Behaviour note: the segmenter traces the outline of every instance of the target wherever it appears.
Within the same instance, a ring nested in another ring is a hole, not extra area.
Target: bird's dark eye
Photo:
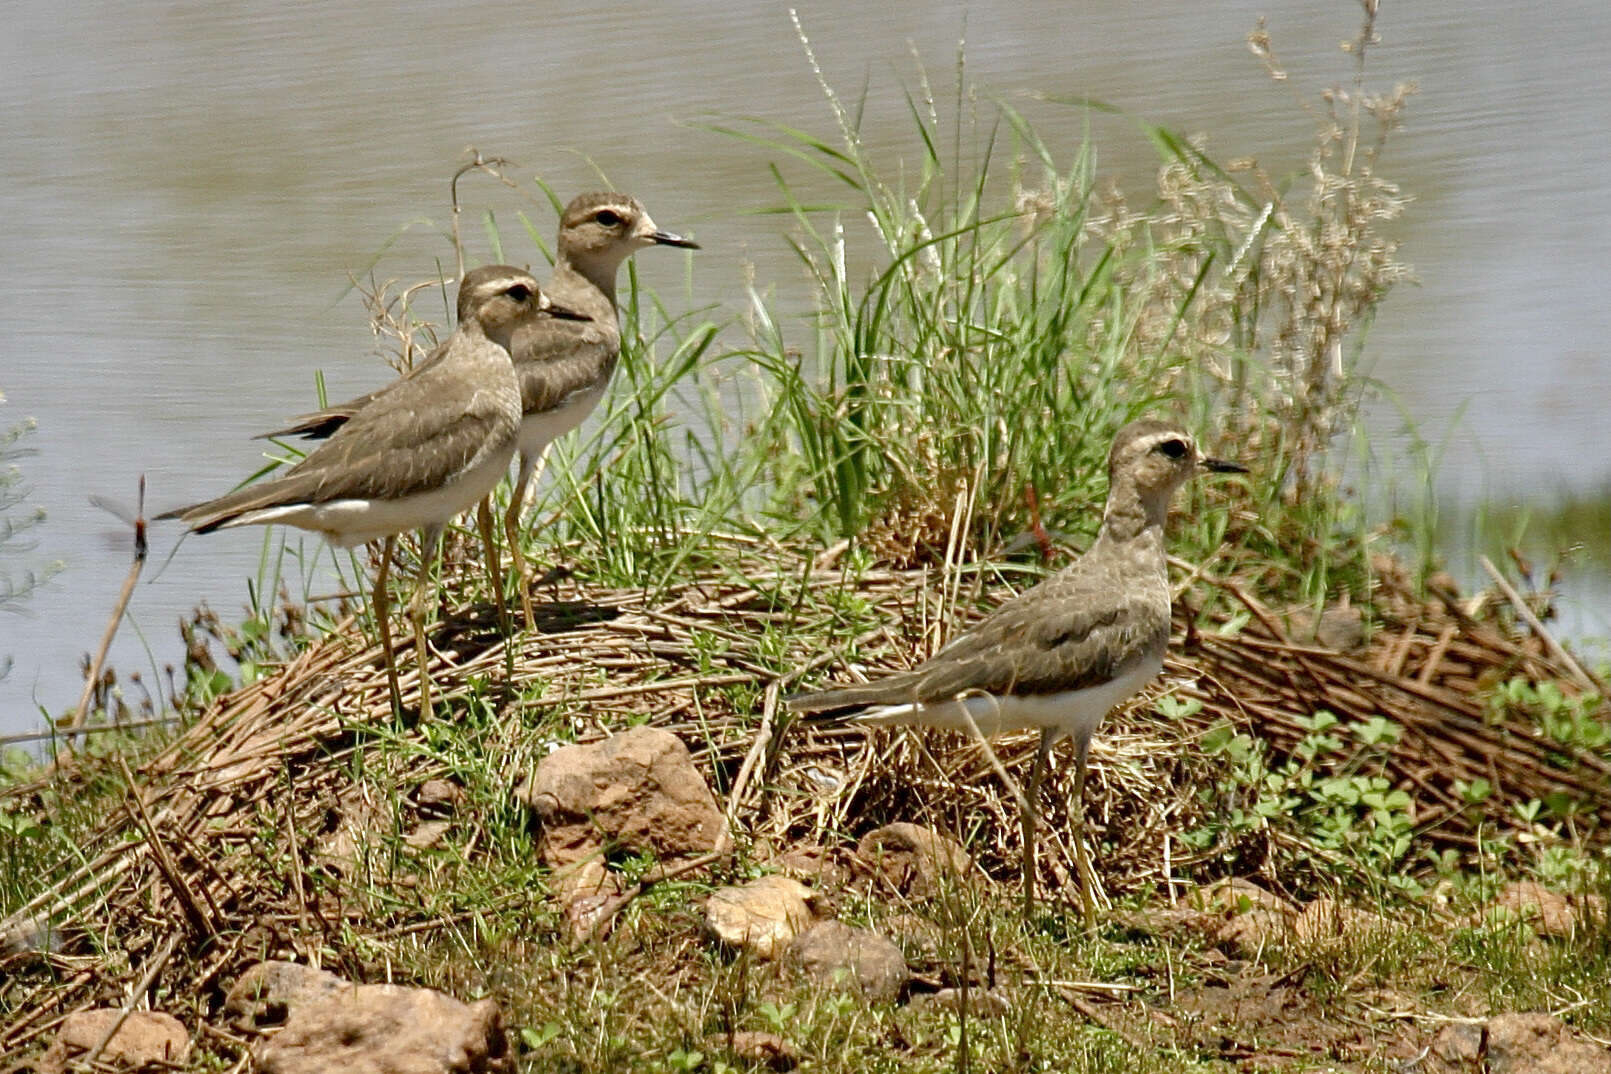
[[[1156,449],[1167,457],[1173,459],[1179,459],[1185,457],[1189,450],[1187,445],[1182,439],[1169,439],[1158,444]]]
[[[514,284],[505,291],[506,295],[517,302],[525,302],[531,297],[532,291],[529,287],[523,284]]]
[[[607,228],[613,228],[619,226],[621,222],[621,217],[613,211],[608,209],[598,211],[594,218],[597,223]]]

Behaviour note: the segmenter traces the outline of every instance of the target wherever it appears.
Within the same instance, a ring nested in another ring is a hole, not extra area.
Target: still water
[[[131,501],[144,472],[155,509],[226,490],[261,463],[249,433],[311,404],[316,369],[339,398],[385,379],[349,274],[422,278],[447,256],[446,180],[468,146],[516,160],[522,180],[539,174],[564,195],[608,183],[640,195],[662,226],[693,234],[705,247],[686,293],[681,256],[650,250],[637,259],[641,278],[671,298],[736,305],[746,279],[806,294],[776,219],[741,212],[777,202],[764,154],[699,124],[750,115],[831,135],[831,120],[783,5],[690,3],[547,5],[526,3],[8,5],[0,48],[0,236],[9,266],[0,283],[0,430],[29,415],[40,423],[23,470],[47,518],[33,551],[8,557],[0,570],[61,558],[67,569],[18,616],[0,611],[0,651],[16,661],[0,688],[0,734],[24,730],[77,700],[77,659],[95,642],[128,564],[128,533],[87,501],[92,493]],[[1368,338],[1375,373],[1396,395],[1371,416],[1386,445],[1405,413],[1443,447],[1438,493],[1447,504],[1538,502],[1611,491],[1611,310],[1603,267],[1611,239],[1611,103],[1603,88],[1611,47],[1611,8],[1600,0],[1552,5],[1548,19],[1501,0],[1384,6],[1369,70],[1378,87],[1413,78],[1421,86],[1383,168],[1417,198],[1399,232],[1420,281],[1394,292]],[[1038,101],[1032,95],[1091,96],[1187,132],[1205,132],[1219,157],[1256,156],[1275,172],[1300,165],[1312,125],[1294,102],[1351,71],[1337,45],[1358,32],[1358,5],[1300,0],[1030,4],[1003,1],[879,6],[836,0],[799,7],[826,76],[851,98],[866,84],[865,141],[892,157],[912,133],[901,87],[916,85],[918,55],[943,88],[962,38],[972,79],[1027,112],[1048,141],[1072,149],[1089,123],[1103,172],[1145,201],[1153,157],[1129,121]],[[263,540],[254,529],[188,541],[155,583],[139,587],[112,663],[144,669],[180,658],[175,620],[203,597],[226,614],[241,604]],[[1611,582],[1592,571],[1574,576],[1565,614],[1576,632],[1611,634]],[[487,181],[471,181],[468,208],[495,211],[512,237],[520,209],[551,231],[547,208]],[[1269,83],[1243,42],[1262,13],[1292,79]],[[1611,534],[1581,534],[1603,557]],[[153,562],[173,543],[164,530]]]

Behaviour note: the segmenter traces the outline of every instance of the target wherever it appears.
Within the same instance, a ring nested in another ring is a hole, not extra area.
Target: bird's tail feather
[[[842,718],[870,706],[897,704],[911,701],[908,686],[897,677],[895,681],[887,680],[871,683],[838,687],[827,690],[794,694],[784,699],[785,705],[793,712],[809,717],[827,719]]]

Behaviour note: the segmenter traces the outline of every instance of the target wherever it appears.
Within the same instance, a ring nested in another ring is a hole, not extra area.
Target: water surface
[[[156,508],[223,491],[260,465],[259,447],[244,436],[310,404],[317,369],[339,396],[384,380],[359,300],[345,290],[353,272],[419,279],[447,254],[446,180],[468,145],[512,158],[566,194],[610,183],[641,196],[662,225],[692,232],[704,245],[689,302],[737,303],[750,267],[762,283],[806,293],[776,220],[737,211],[777,201],[763,154],[696,126],[716,116],[754,115],[830,135],[832,122],[782,6],[681,2],[646,5],[427,4],[13,5],[0,49],[1,230],[10,268],[1,282],[0,423],[31,414],[41,425],[24,468],[48,517],[32,559],[65,559],[68,568],[21,618],[0,613],[0,650],[17,661],[0,690],[0,734],[33,726],[36,703],[58,712],[77,700],[77,658],[95,642],[128,563],[126,537],[86,500],[94,492],[132,500],[137,474],[147,473]],[[1385,5],[1371,78],[1421,85],[1385,168],[1417,199],[1400,231],[1421,283],[1394,292],[1369,337],[1375,372],[1398,396],[1372,416],[1389,456],[1399,407],[1433,439],[1448,438],[1438,482],[1447,502],[1535,502],[1611,489],[1610,334],[1603,265],[1611,240],[1611,103],[1604,92],[1611,8],[1599,2],[1553,4],[1548,19],[1496,0],[1454,5]],[[1357,32],[1357,4],[1298,0],[1030,5],[997,1],[880,8],[834,0],[800,9],[827,76],[850,97],[867,85],[866,142],[891,156],[912,137],[901,86],[916,84],[915,51],[943,90],[962,36],[972,78],[1027,111],[1047,138],[1072,150],[1089,122],[1100,152],[1099,167],[1145,200],[1153,157],[1128,121],[1035,101],[1029,95],[1093,96],[1184,131],[1206,132],[1217,156],[1256,155],[1277,172],[1300,164],[1311,127],[1293,97],[1348,75],[1338,44]],[[187,542],[156,583],[140,587],[112,660],[124,669],[179,659],[175,620],[203,597],[227,614],[241,605],[263,541],[255,529]],[[1593,571],[1573,588],[1566,612],[1576,629],[1611,633],[1611,583]],[[552,230],[547,209],[485,180],[466,187],[471,210],[493,209],[512,235],[521,208]],[[1264,13],[1292,82],[1273,86],[1245,50],[1244,36]],[[638,259],[644,281],[671,296],[683,284],[681,256],[650,250]]]

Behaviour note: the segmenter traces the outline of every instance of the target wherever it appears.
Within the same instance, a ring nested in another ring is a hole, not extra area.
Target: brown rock
[[[544,859],[557,869],[596,854],[601,847],[637,852],[652,851],[663,858],[713,851],[726,824],[710,791],[681,741],[674,734],[642,725],[594,744],[564,747],[545,757],[517,793],[521,800],[536,812],[542,824]]]
[[[1295,916],[1288,914],[1261,908],[1232,916],[1221,923],[1213,935],[1214,943],[1243,958],[1257,958],[1266,948],[1284,944],[1291,938]]]
[[[1299,942],[1319,943],[1349,936],[1381,935],[1392,928],[1391,922],[1380,915],[1364,910],[1346,906],[1323,896],[1311,902],[1291,924],[1292,937]]]
[[[450,781],[441,779],[434,779],[423,782],[416,790],[414,797],[415,804],[422,814],[441,817],[453,813],[465,799],[466,795],[463,789]]]
[[[799,933],[809,926],[812,916],[808,902],[812,894],[805,886],[790,878],[771,874],[741,885],[718,888],[706,902],[705,925],[709,932],[724,944],[749,951],[760,959],[769,960],[782,953]]]
[[[835,920],[821,921],[794,938],[788,950],[790,960],[817,981],[830,984],[853,984],[870,1002],[881,1003],[893,1002],[911,976],[901,950],[888,939],[868,930],[853,927]]]
[[[873,874],[884,878],[895,890],[915,898],[929,897],[962,880],[973,866],[971,860],[962,846],[949,838],[919,825],[897,821],[864,835],[857,845],[857,856]]]
[[[579,942],[595,938],[600,926],[611,912],[623,890],[619,877],[607,870],[599,857],[591,857],[560,870],[554,875],[552,889],[562,908],[562,914],[572,939]]]
[[[1002,990],[975,986],[966,990],[966,1005],[969,1016],[983,1018],[1004,1018],[1012,1009],[1010,1001]],[[964,990],[956,987],[945,987],[933,992],[919,994],[912,997],[912,1005],[916,1008],[935,1006],[960,1015],[964,1002]]]
[[[1258,909],[1296,916],[1298,909],[1294,904],[1248,880],[1241,878],[1226,878],[1207,887],[1192,891],[1189,902],[1194,906],[1210,912],[1229,913],[1244,913]]]
[[[1466,1071],[1480,1071],[1483,1051],[1483,1025],[1473,1022],[1458,1022],[1446,1025],[1435,1035],[1429,1047],[1428,1062],[1429,1074],[1453,1074]]]
[[[1505,1013],[1490,1018],[1485,1027],[1485,1074],[1611,1074],[1611,1052],[1588,1042],[1574,1038],[1567,1026],[1559,1019],[1544,1013]]]
[[[157,1063],[181,1064],[189,1054],[189,1035],[179,1020],[165,1013],[145,1010],[132,1011],[124,1018],[123,1011],[115,1008],[98,1008],[71,1013],[64,1019],[53,1042],[38,1062],[39,1074],[60,1074],[78,1065],[117,1027],[116,1032],[100,1052],[99,1063],[138,1069]]]
[[[1611,1052],[1590,1042],[1577,1039],[1559,1019],[1543,1013],[1504,1013],[1486,1020],[1454,1023],[1441,1028],[1431,1041],[1421,1074],[1467,1074],[1480,1071],[1484,1074],[1611,1074]]]
[[[495,1001],[483,1000],[469,1006],[434,990],[390,985],[357,985],[319,1000],[295,1006],[284,1028],[257,1049],[256,1060],[262,1074],[431,1074],[500,1074],[513,1069],[513,1058],[502,1025],[501,1013]]]
[[[1558,938],[1571,937],[1580,927],[1578,911],[1568,898],[1533,881],[1514,881],[1504,886],[1496,895],[1493,906],[1505,919],[1527,921],[1539,935]]]
[[[324,999],[353,985],[335,974],[302,964],[278,960],[269,960],[255,964],[242,973],[226,996],[224,1008],[234,1016],[238,1024],[253,1029],[282,1024],[297,1007],[308,1002]]]
[[[749,1063],[763,1065],[773,1070],[784,1071],[793,1069],[798,1064],[799,1054],[792,1044],[777,1034],[760,1031],[737,1031],[730,1036],[708,1037],[705,1046],[716,1051],[725,1051]]]
[[[452,825],[452,821],[447,819],[435,819],[422,822],[404,837],[404,843],[409,847],[416,850],[428,849],[438,844],[444,839]]]

